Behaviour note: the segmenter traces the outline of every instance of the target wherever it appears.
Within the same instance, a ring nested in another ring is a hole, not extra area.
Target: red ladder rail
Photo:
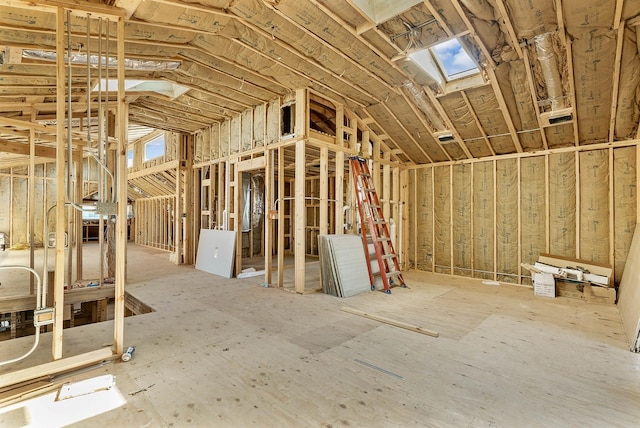
[[[368,166],[366,159],[357,156],[349,157],[352,174],[358,210],[362,231],[362,235],[372,291],[375,290],[375,281],[372,269],[367,234],[370,236],[375,252],[385,293],[390,294],[392,285],[406,286],[399,264],[398,258],[391,239],[387,222],[384,218],[383,212]]]

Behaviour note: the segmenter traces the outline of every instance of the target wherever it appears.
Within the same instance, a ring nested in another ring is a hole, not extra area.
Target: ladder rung
[[[367,178],[371,177],[371,175],[367,173],[360,173],[359,175],[362,177],[367,177]]]
[[[387,272],[386,275],[387,277],[394,276],[400,276],[402,274],[401,271],[389,271],[391,272]]]
[[[374,224],[381,225],[386,224],[386,221],[384,220],[373,220]]]
[[[389,237],[378,237],[377,240],[379,242],[387,242],[391,240]]]
[[[386,254],[381,257],[382,259],[387,260],[393,259],[397,256],[396,255],[392,253],[390,254]]]

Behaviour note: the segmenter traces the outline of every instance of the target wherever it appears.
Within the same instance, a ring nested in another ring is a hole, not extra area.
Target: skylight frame
[[[166,96],[171,99],[175,99],[192,89],[169,81],[157,79],[125,79],[124,85],[125,87],[125,92],[154,92]],[[101,90],[105,92],[113,92],[117,91],[117,79],[111,79],[107,80],[103,78],[92,88],[92,92],[97,92]]]
[[[445,84],[480,74],[480,69],[478,65],[469,54],[462,43],[456,38],[452,38],[445,41],[420,50],[414,51],[408,55],[418,66],[424,70],[442,86]],[[473,64],[470,68],[456,72],[450,73],[447,66],[438,49],[441,45],[455,41],[454,48],[457,48],[457,52],[455,55],[463,54],[463,60],[469,61]]]

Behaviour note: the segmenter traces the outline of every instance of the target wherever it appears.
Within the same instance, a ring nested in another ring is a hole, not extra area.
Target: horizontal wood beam
[[[168,162],[153,166],[154,167],[146,168],[138,171],[128,172],[128,179],[134,179],[166,171],[172,169],[176,169],[178,166],[178,160],[174,160]]]
[[[114,357],[113,351],[110,347],[106,347],[86,353],[42,364],[32,367],[11,372],[0,376],[0,388],[2,388],[41,377],[48,376],[86,366]]]
[[[30,155],[30,151],[29,144],[0,139],[0,152],[22,155]],[[38,157],[44,157],[54,159],[56,158],[57,149],[53,147],[43,146],[36,145],[34,154]],[[73,150],[73,161],[82,161],[82,152],[78,150]]]

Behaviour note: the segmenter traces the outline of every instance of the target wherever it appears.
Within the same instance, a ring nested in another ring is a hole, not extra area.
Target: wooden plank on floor
[[[63,372],[90,365],[114,357],[111,348],[102,348],[90,352],[66,358],[59,359],[51,362],[28,368],[14,371],[0,376],[0,388],[2,388],[19,383],[49,375]]]
[[[358,310],[353,308],[347,307],[341,307],[342,311],[377,321],[397,327],[405,329],[430,336],[435,337],[439,337],[439,333],[437,332],[426,329],[399,321],[369,313]]]

